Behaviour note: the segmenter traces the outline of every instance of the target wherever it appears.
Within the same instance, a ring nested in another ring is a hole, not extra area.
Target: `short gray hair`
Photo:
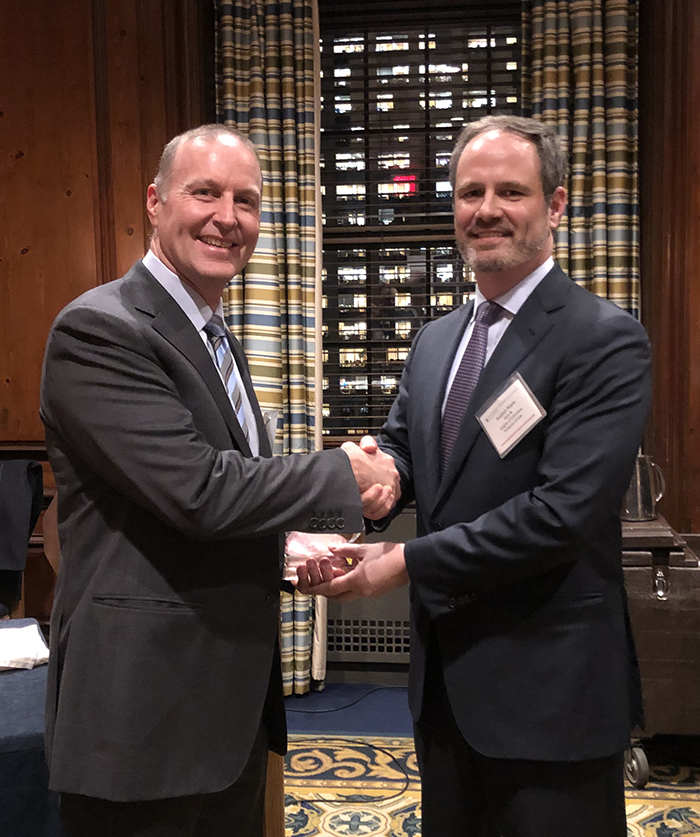
[[[549,201],[558,187],[564,186],[568,169],[566,153],[557,133],[552,127],[534,119],[507,115],[489,115],[466,125],[461,131],[450,159],[449,168],[449,179],[454,194],[457,166],[466,145],[478,136],[488,131],[497,130],[513,133],[534,144],[539,158],[542,187],[545,199]]]
[[[202,125],[184,132],[176,136],[167,143],[162,152],[156,174],[153,181],[160,199],[164,200],[169,190],[171,173],[177,151],[183,143],[200,139],[207,140],[215,140],[221,136],[232,136],[236,138],[252,152],[260,167],[260,160],[256,148],[247,136],[236,129],[223,124],[212,124]]]

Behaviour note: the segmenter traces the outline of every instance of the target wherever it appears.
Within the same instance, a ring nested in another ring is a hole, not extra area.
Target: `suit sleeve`
[[[413,466],[408,431],[407,412],[409,401],[412,359],[422,333],[426,327],[425,324],[419,331],[414,340],[408,356],[405,362],[399,385],[399,392],[393,404],[386,422],[377,436],[377,443],[383,452],[390,454],[393,458],[400,477],[401,497],[388,516],[379,520],[365,520],[367,532],[383,532],[394,518],[414,499],[413,480]]]
[[[448,526],[407,543],[405,552],[408,572],[418,595],[432,616],[438,616],[460,605],[471,603],[484,593],[536,576],[578,557],[592,533],[599,531],[601,521],[617,517],[642,433],[650,397],[650,360],[647,336],[636,320],[606,304],[600,314],[566,333],[567,348],[559,358],[542,358],[543,363],[555,364],[552,399],[547,405],[546,430],[537,475],[530,490],[515,495],[499,506],[470,521]],[[473,475],[473,479],[497,479],[495,474]]]
[[[235,450],[218,450],[210,445],[135,320],[86,305],[68,307],[55,322],[47,347],[42,384],[42,417],[48,434],[71,452],[71,461],[80,463],[87,489],[104,490],[104,484],[193,540],[221,540],[309,528],[310,517],[319,509],[337,510],[337,528],[342,531],[360,531],[363,524],[359,494],[347,456],[340,450],[272,458],[247,458]],[[202,398],[208,393],[202,383]]]

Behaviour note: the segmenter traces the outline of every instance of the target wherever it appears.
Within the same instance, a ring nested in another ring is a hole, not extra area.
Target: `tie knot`
[[[488,326],[492,325],[499,317],[503,309],[498,303],[486,300],[479,305],[476,314],[475,323],[482,323]]]
[[[204,331],[212,338],[219,338],[225,337],[226,329],[222,320],[217,314],[213,314],[209,321],[204,326]]]

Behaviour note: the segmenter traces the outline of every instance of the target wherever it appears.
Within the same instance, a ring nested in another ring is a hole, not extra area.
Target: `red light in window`
[[[416,175],[396,175],[391,179],[396,183],[409,183],[410,185],[407,194],[416,194]]]

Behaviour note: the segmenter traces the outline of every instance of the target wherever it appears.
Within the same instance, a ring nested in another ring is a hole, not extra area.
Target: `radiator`
[[[327,658],[329,662],[368,663],[409,663],[409,606],[408,585],[377,599],[362,599],[347,603],[328,602],[327,638]],[[372,542],[381,541],[404,542],[415,536],[415,511],[409,509],[399,515],[384,533],[370,535],[365,539]]]

